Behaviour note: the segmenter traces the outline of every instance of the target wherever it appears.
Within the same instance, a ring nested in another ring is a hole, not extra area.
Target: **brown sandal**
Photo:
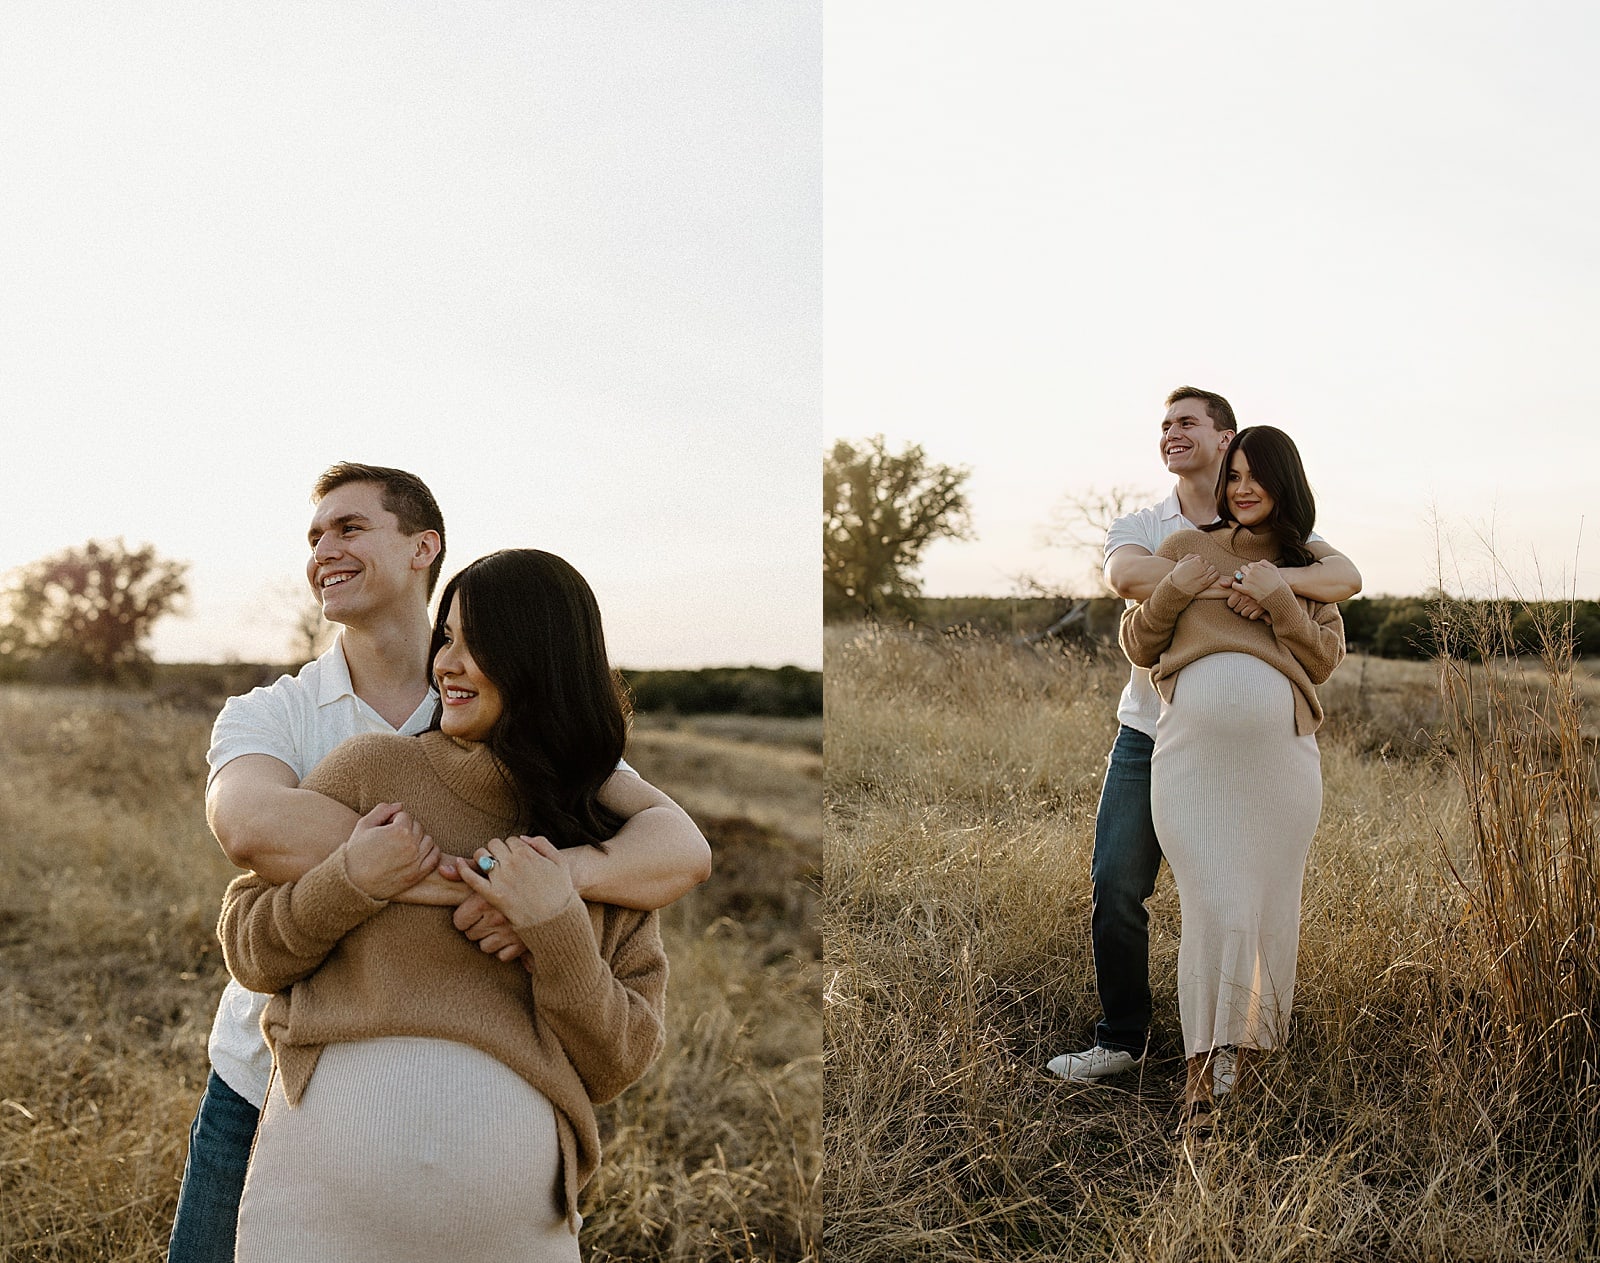
[[[1202,1137],[1212,1132],[1215,1125],[1215,1107],[1211,1101],[1197,1100],[1184,1103],[1180,1116],[1180,1120],[1174,1134],[1180,1139]]]

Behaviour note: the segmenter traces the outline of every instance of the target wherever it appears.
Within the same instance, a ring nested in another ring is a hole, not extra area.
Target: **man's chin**
[[[322,606],[322,615],[326,622],[342,626],[348,624],[354,611],[346,608],[338,601],[323,601]]]

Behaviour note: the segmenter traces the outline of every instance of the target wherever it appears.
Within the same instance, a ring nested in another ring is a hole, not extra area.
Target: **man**
[[[1152,892],[1162,857],[1150,810],[1150,768],[1160,701],[1147,669],[1133,668],[1118,707],[1119,730],[1111,751],[1097,814],[1091,873],[1093,893],[1091,935],[1101,1015],[1091,1047],[1052,1058],[1047,1068],[1062,1078],[1086,1082],[1139,1067],[1144,1057],[1152,1006],[1148,975],[1148,914],[1144,904]],[[1214,521],[1221,463],[1237,426],[1232,408],[1221,395],[1185,386],[1169,394],[1159,447],[1167,470],[1178,478],[1174,491],[1162,503],[1119,518],[1106,533],[1104,574],[1113,591],[1132,602],[1146,599],[1175,563],[1152,554],[1170,534]],[[1324,604],[1348,600],[1361,590],[1360,574],[1349,561],[1314,534],[1308,544],[1317,563],[1304,568],[1280,567],[1292,591]],[[1225,599],[1241,617],[1262,618],[1265,612],[1227,576],[1199,595],[1207,599]],[[1229,1085],[1230,1067],[1219,1063],[1215,1072],[1219,1093]]]
[[[334,851],[349,835],[358,815],[340,803],[298,788],[300,780],[340,741],[363,732],[419,733],[429,725],[438,699],[428,677],[432,626],[427,606],[443,566],[445,527],[433,495],[416,476],[392,468],[344,463],[329,468],[314,487],[307,576],[328,620],[343,626],[335,646],[295,675],[228,701],[214,726],[206,800],[209,825],[232,862],[277,882],[293,881]],[[258,1026],[267,997],[253,995],[229,980],[208,1044],[213,1067],[193,1127],[168,1258],[173,1263],[232,1259],[240,1193],[272,1061]],[[709,876],[710,848],[687,814],[623,765],[602,788],[602,800],[628,820],[604,853],[589,847],[548,852],[567,866],[583,898],[645,910],[663,907]],[[453,859],[400,897],[399,901],[455,907],[455,925],[486,950],[510,960],[523,950],[504,920],[460,882]]]

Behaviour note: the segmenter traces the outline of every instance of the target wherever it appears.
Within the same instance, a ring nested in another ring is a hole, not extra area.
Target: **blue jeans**
[[[1148,973],[1148,914],[1144,905],[1153,891],[1162,857],[1151,814],[1150,797],[1152,738],[1123,724],[1114,742],[1098,807],[1091,871],[1093,898],[1091,933],[1097,988],[1103,1015],[1095,1030],[1095,1044],[1143,1055],[1151,1018],[1152,1004]]]
[[[250,1153],[258,1122],[258,1109],[232,1090],[212,1071],[190,1132],[189,1150],[168,1250],[168,1263],[233,1263],[238,1211]]]

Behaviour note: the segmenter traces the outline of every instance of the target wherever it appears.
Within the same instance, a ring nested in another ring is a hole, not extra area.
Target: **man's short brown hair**
[[[340,462],[328,468],[316,481],[311,498],[313,505],[338,487],[351,483],[374,482],[383,487],[381,506],[396,516],[402,533],[409,535],[431,530],[437,533],[441,545],[429,571],[427,595],[431,598],[441,573],[445,552],[445,530],[442,514],[432,493],[423,481],[415,475],[399,469],[348,462]]]
[[[1165,402],[1165,406],[1170,408],[1173,404],[1183,399],[1192,398],[1202,401],[1206,406],[1208,415],[1217,432],[1238,430],[1234,412],[1228,401],[1220,394],[1188,386],[1181,386],[1170,393]]]

